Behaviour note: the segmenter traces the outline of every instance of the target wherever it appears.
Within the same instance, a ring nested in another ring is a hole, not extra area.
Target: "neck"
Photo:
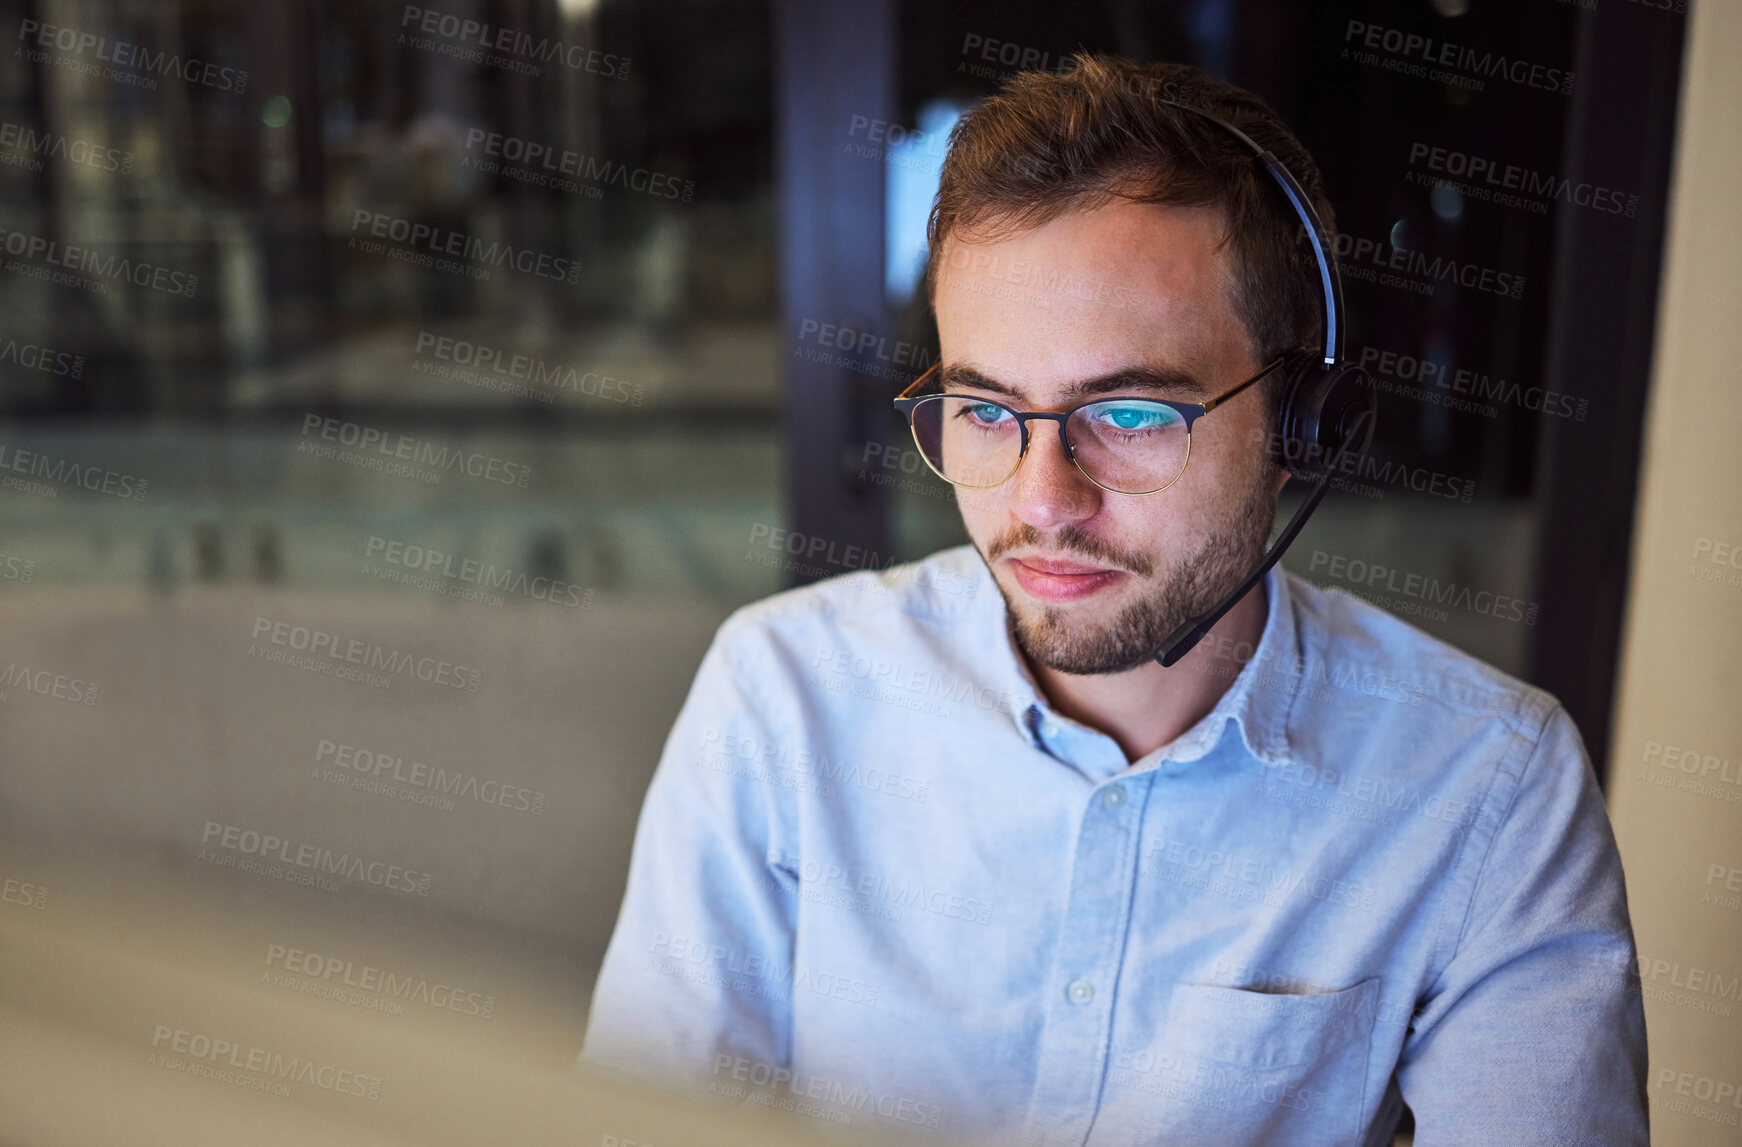
[[[1263,579],[1215,625],[1203,641],[1175,665],[1165,668],[1151,659],[1130,670],[1117,674],[1071,675],[1029,661],[1035,679],[1053,707],[1062,714],[1112,736],[1132,763],[1176,739],[1210,712],[1231,686],[1241,670],[1241,662],[1216,651],[1244,647],[1255,649],[1263,633],[1268,614],[1267,588]]]

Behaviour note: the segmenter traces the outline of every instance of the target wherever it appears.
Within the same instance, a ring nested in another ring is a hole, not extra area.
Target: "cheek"
[[[1201,420],[1193,434],[1191,468],[1203,467],[1225,477],[1245,477],[1256,471],[1258,459],[1269,449],[1269,418],[1263,410],[1243,404],[1237,407],[1233,405],[1218,410],[1212,417]]]
[[[1001,523],[1010,519],[1002,498],[992,491],[978,491],[956,487],[954,491],[956,503],[966,531],[973,540],[983,543],[1001,528]]]
[[[1159,555],[1178,552],[1197,531],[1194,510],[1185,498],[1173,498],[1159,511],[1146,507],[1136,510],[1114,523],[1116,530],[1112,537],[1132,549]],[[1177,487],[1154,497],[1163,498],[1179,493]]]
[[[1245,490],[1256,478],[1260,470],[1259,459],[1266,446],[1263,429],[1251,418],[1231,419],[1218,427],[1194,433],[1190,459],[1182,481],[1184,499],[1205,506],[1227,505],[1239,502]]]

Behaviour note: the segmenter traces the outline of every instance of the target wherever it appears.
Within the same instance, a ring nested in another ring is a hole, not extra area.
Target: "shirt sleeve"
[[[797,891],[792,877],[774,862],[790,852],[780,825],[779,791],[757,765],[778,750],[765,708],[752,693],[731,652],[732,619],[717,632],[663,749],[637,821],[625,894],[594,992],[579,1063],[707,1101],[711,1092],[725,1103],[743,1094],[729,1085],[732,1078],[765,1080],[790,1061],[790,979]]]
[[[1646,1033],[1621,861],[1608,818],[1579,734],[1564,710],[1553,707],[1482,861],[1454,954],[1421,1003],[1398,1065],[1398,1085],[1416,1118],[1415,1147],[1487,1144],[1628,1147],[1647,1145]]]

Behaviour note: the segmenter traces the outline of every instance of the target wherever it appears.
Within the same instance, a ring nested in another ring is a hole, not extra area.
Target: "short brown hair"
[[[1334,233],[1334,214],[1310,155],[1268,105],[1244,89],[1210,78],[1193,66],[1163,63],[1143,64],[1113,56],[1078,54],[1067,71],[1019,73],[997,94],[967,112],[953,129],[928,227],[927,298],[934,300],[943,246],[959,230],[983,241],[1034,228],[1073,211],[1091,210],[1115,199],[1182,206],[1220,205],[1229,226],[1222,243],[1231,246],[1235,313],[1245,327],[1251,352],[1258,363],[1323,340],[1323,296],[1316,262],[1284,194],[1245,145],[1207,118],[1158,100],[1191,103],[1229,122],[1275,156],[1301,183],[1326,230]],[[1266,380],[1274,394],[1278,373]]]

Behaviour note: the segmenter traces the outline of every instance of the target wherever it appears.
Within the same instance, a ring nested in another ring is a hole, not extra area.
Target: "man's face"
[[[1135,497],[1097,487],[1064,453],[1054,423],[1032,422],[1028,450],[1015,474],[998,487],[955,490],[967,532],[1006,598],[1020,646],[1032,661],[1073,674],[1114,673],[1143,664],[1180,623],[1213,607],[1257,561],[1272,524],[1282,475],[1252,443],[1267,441],[1270,420],[1259,383],[1197,421],[1191,435],[1189,463],[1178,480],[1161,492]],[[1258,371],[1229,300],[1232,291],[1220,209],[1118,203],[1064,216],[1041,227],[991,243],[946,242],[935,292],[944,390],[991,397],[1017,410],[1060,410],[1083,399],[1077,387],[1140,369],[1175,380],[1161,390],[1133,382],[1092,397],[1151,397],[1201,403]]]

